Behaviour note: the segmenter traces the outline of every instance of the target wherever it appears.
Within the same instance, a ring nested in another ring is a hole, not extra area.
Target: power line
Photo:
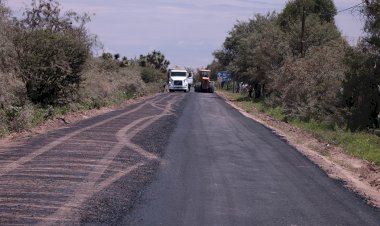
[[[338,13],[336,14],[340,14],[339,13],[347,11],[358,7],[363,4],[365,3],[362,3],[364,2],[360,3],[356,5],[350,7],[336,12]]]
[[[358,4],[357,4],[348,8],[337,11],[335,14],[330,12],[331,13],[317,13],[317,15],[322,16],[335,16],[339,14],[340,13],[350,10],[354,9],[358,7],[359,7],[365,3],[360,3]]]

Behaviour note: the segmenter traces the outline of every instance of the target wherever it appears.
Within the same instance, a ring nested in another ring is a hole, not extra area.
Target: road
[[[324,172],[267,128],[243,116],[215,94],[202,93],[166,93],[151,98],[123,109],[101,115],[31,139],[20,145],[9,148],[0,148],[0,225],[146,225],[377,225],[380,221],[380,211],[366,204],[360,197],[349,191],[339,182],[328,178]]]
[[[122,224],[129,225],[320,225],[380,225],[380,211],[369,206],[359,197],[346,189],[342,183],[329,178],[324,172],[270,130],[239,113],[214,94],[205,94],[191,93],[179,121],[178,125],[170,140],[163,162],[160,166],[156,180],[150,185],[132,213],[125,217]]]
[[[168,141],[167,137],[173,131],[186,94],[172,96],[168,94],[164,94],[107,114],[101,115],[31,139],[23,144],[9,148],[0,148],[0,225],[68,225],[91,224],[116,224],[133,206],[145,185],[149,183],[156,170]]]

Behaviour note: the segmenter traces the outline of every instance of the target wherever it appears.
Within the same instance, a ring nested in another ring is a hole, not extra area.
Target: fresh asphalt
[[[119,224],[126,225],[290,225],[380,225],[380,210],[367,205],[360,197],[346,189],[341,182],[331,179],[319,168],[269,129],[254,121],[245,117],[227,104],[215,94],[203,93],[189,93],[186,98],[183,113],[180,117],[176,128],[172,134],[154,181],[145,191],[135,207]]]

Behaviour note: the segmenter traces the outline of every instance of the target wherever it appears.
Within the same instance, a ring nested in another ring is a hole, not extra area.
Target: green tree
[[[337,124],[343,126],[344,120],[341,90],[343,81],[345,77],[344,73],[346,69],[343,60],[345,49],[348,45],[340,40],[335,40],[320,46],[311,48],[304,58],[300,58],[288,57],[281,68],[270,75],[271,80],[270,87],[272,94],[265,100],[268,104],[282,107],[287,115],[293,118],[299,118],[305,120],[315,119],[326,122],[330,125],[334,126]]]
[[[342,40],[342,37],[335,23],[323,23],[317,15],[311,15],[306,18],[306,22],[307,26],[305,27],[304,38],[304,53],[306,53],[310,48],[315,47],[322,46],[325,44],[335,40]],[[289,40],[289,44],[291,51],[294,56],[301,56],[301,46],[300,42],[301,32],[301,21],[297,21],[290,25],[286,31],[286,35],[288,36],[287,40]]]
[[[150,66],[162,72],[162,73],[166,73],[167,70],[170,63],[160,51],[155,50],[145,56],[144,55],[140,55],[139,61],[139,65],[143,67]]]
[[[378,65],[380,65],[380,0],[363,0],[364,7],[360,8],[365,20],[365,30],[367,34],[356,48],[349,48],[346,52],[346,64],[349,68],[346,74],[346,78],[344,84],[344,99],[348,111],[347,118],[348,126],[352,131],[361,130],[368,128],[379,128],[380,98],[380,69]]]
[[[279,18],[280,23],[284,26],[288,25],[298,20],[301,20],[303,12],[305,5],[306,15],[315,15],[320,18],[321,22],[325,22],[332,23],[334,22],[334,18],[337,14],[337,10],[333,0],[291,0],[287,2],[287,3],[284,9],[280,15]]]
[[[347,118],[348,126],[352,131],[361,130],[368,128],[379,128],[379,121],[378,116],[380,112],[380,68],[377,66],[380,65],[380,60],[378,56],[370,53],[366,47],[361,46],[361,47],[348,49],[346,53],[346,65],[349,67],[344,84],[344,97],[345,103],[348,109],[348,113]]]
[[[264,87],[268,82],[268,75],[274,70],[281,67],[282,63],[288,54],[289,46],[287,38],[285,34],[276,23],[277,19],[277,13],[270,13],[266,15],[255,15],[255,17],[247,22],[238,22],[230,32],[224,43],[224,48],[213,53],[217,61],[223,67],[233,73],[235,80],[244,82],[256,87],[260,91],[257,96],[261,96]]]
[[[380,1],[378,0],[363,0],[364,6],[361,11],[365,17],[366,21],[365,22],[365,30],[367,33],[367,37],[366,35],[365,40],[374,48],[372,49],[378,53],[376,54],[380,54]]]
[[[23,51],[18,53],[23,57],[19,58],[21,76],[26,85],[27,93],[30,100],[35,103],[50,104],[54,105],[67,103],[75,98],[81,81],[82,71],[89,54],[89,49],[79,40],[67,34],[54,32],[46,30],[37,30],[23,34],[22,39],[16,40],[16,45]]]
[[[15,60],[16,56],[11,38],[11,35],[13,31],[9,18],[11,17],[10,9],[6,7],[2,1],[0,0],[0,71],[7,72],[12,72],[17,71],[17,68]]]
[[[214,52],[215,62],[232,73],[235,81],[247,83],[253,88],[257,97],[263,97],[266,103],[275,107],[279,106],[283,107],[288,115],[308,120],[312,118],[342,125],[344,120],[342,106],[342,96],[340,92],[346,68],[343,62],[344,51],[347,44],[342,38],[334,22],[333,17],[337,12],[332,1],[305,0],[308,12],[306,19],[307,26],[304,31],[304,59],[301,55],[301,22],[302,8],[298,5],[304,1],[293,0],[288,2],[287,6],[281,14],[271,13],[264,15],[257,15],[248,21],[239,21],[230,32],[223,45],[222,49]],[[282,26],[278,23],[285,15],[288,20],[287,26]],[[326,10],[329,17],[325,17]]]
[[[108,53],[103,53],[102,55],[102,59],[105,60],[113,60],[113,55],[112,54],[107,52]]]
[[[89,20],[88,15],[79,15],[74,12],[61,12],[61,7],[58,1],[52,0],[32,0],[32,8],[26,10],[24,14],[24,18],[19,21],[13,40],[18,58],[17,58],[20,69],[20,76],[26,85],[28,97],[35,103],[48,104],[64,104],[76,97],[80,82],[82,81],[82,70],[93,46],[95,41],[87,32],[85,25]]]

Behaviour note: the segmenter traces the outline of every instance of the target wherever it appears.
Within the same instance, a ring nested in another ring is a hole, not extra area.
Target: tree
[[[91,49],[94,43],[94,39],[87,32],[85,25],[90,19],[87,15],[79,15],[74,12],[68,12],[62,13],[59,2],[54,0],[32,0],[32,9],[26,9],[24,16],[17,24],[16,33],[13,38],[13,41],[18,58],[17,58],[20,69],[20,76],[26,85],[27,93],[30,100],[35,103],[58,105],[67,103],[76,97],[80,82],[82,81],[82,71],[85,63],[90,54]]]
[[[342,127],[344,120],[341,101],[342,99],[341,91],[342,83],[345,77],[344,73],[346,69],[343,60],[345,48],[347,48],[347,44],[339,40],[335,40],[320,46],[311,48],[304,58],[300,58],[288,57],[281,68],[270,75],[271,81],[269,85],[272,92],[270,97],[266,98],[266,102],[274,106],[281,106],[285,113],[292,118],[299,118],[305,120],[315,119],[320,121],[324,121],[333,126],[337,124]]]
[[[1,0],[0,1],[0,71],[7,72],[12,72],[17,71],[17,68],[15,60],[16,58],[16,53],[15,53],[13,44],[11,39],[11,35],[13,31],[9,18],[11,17],[10,10],[10,9],[5,6],[2,2]]]
[[[307,15],[315,15],[319,17],[321,22],[334,23],[334,18],[337,14],[337,10],[333,0],[291,0],[287,2],[287,3],[283,11],[279,16],[279,20],[281,24],[285,27],[293,22],[301,20],[305,5]]]
[[[232,73],[235,81],[247,83],[250,85],[250,94],[255,91],[255,98],[263,98],[266,103],[274,107],[281,106],[287,115],[301,118],[307,120],[312,118],[342,125],[343,118],[342,113],[342,96],[340,92],[344,78],[344,72],[346,68],[343,62],[344,51],[347,44],[342,38],[333,20],[336,10],[332,0],[304,0],[308,10],[308,15],[305,19],[307,25],[303,31],[304,42],[302,52],[300,43],[301,31],[301,17],[303,9],[303,0],[293,0],[288,2],[287,6],[281,14],[271,13],[264,15],[257,15],[248,21],[239,21],[234,26],[223,44],[223,48],[214,52],[214,64],[217,63]],[[286,26],[278,22],[286,18]]]
[[[23,36],[22,40],[17,40],[17,47],[23,50],[19,52],[21,57],[19,59],[21,78],[25,82],[28,96],[31,101],[35,103],[47,104],[51,105],[64,104],[70,101],[75,97],[81,81],[82,71],[89,54],[88,48],[76,38],[63,33],[59,33],[46,30],[37,30],[28,33]]]
[[[278,14],[274,13],[269,13],[266,15],[255,15],[255,17],[247,22],[238,22],[230,32],[224,43],[224,48],[214,53],[217,62],[233,73],[235,80],[247,83],[256,88],[258,98],[262,95],[263,88],[268,81],[268,76],[271,71],[281,67],[283,61],[288,54],[288,42],[285,34],[276,23]]]
[[[107,52],[108,53],[103,53],[102,55],[102,59],[105,60],[113,60],[113,55],[112,54]]]
[[[305,27],[304,36],[303,53],[305,53],[311,48],[321,46],[331,41],[338,40],[342,40],[342,37],[335,23],[326,23],[322,22],[320,18],[316,15],[311,15],[306,18],[306,22],[307,26]],[[301,35],[301,21],[297,21],[290,25],[286,31],[286,35],[288,36],[289,44],[291,51],[294,56],[302,56],[301,51],[300,39]]]
[[[347,49],[345,62],[349,69],[346,74],[344,85],[344,99],[348,111],[347,118],[348,126],[352,131],[361,130],[368,128],[379,128],[380,124],[378,116],[380,112],[380,69],[378,65],[380,65],[380,0],[363,0],[364,7],[361,8],[361,12],[365,17],[365,27],[366,35],[356,48],[351,48]]]
[[[380,54],[380,1],[378,0],[363,0],[364,6],[361,11],[365,17],[366,21],[365,22],[365,30],[367,33],[367,37],[364,39],[371,45],[372,45],[374,52],[375,50],[378,55]]]
[[[160,51],[155,50],[145,56],[144,55],[140,55],[139,61],[139,65],[143,67],[150,66],[162,72],[162,73],[166,73],[167,70],[170,63]]]
[[[345,103],[348,109],[348,113],[347,118],[348,126],[352,131],[361,130],[368,128],[379,128],[379,123],[378,116],[380,112],[380,68],[376,65],[380,65],[380,61],[378,57],[365,51],[365,48],[361,47],[348,49],[346,53],[346,65],[350,66],[346,74],[346,78],[343,86]]]

